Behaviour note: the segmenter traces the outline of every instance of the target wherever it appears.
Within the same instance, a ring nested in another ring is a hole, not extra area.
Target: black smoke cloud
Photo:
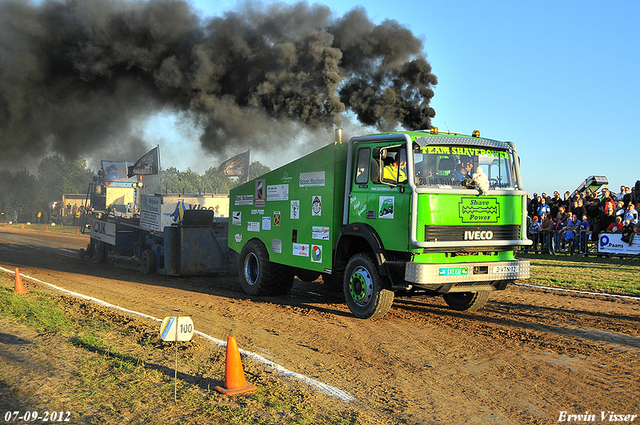
[[[373,24],[362,7],[335,19],[327,6],[302,2],[294,4],[246,5],[217,17],[202,21],[187,2],[180,0],[131,1],[123,0],[50,0],[35,4],[24,0],[0,0],[0,149],[2,166],[55,152],[71,158],[116,148],[124,152],[141,151],[145,144],[139,137],[140,122],[160,111],[173,111],[192,120],[201,129],[201,145],[210,152],[223,152],[229,144],[267,148],[278,139],[275,134],[285,128],[327,129],[340,124],[342,114],[351,111],[362,124],[389,131],[399,126],[411,129],[427,128],[435,112],[429,105],[437,80],[425,58],[422,41],[394,20]]]

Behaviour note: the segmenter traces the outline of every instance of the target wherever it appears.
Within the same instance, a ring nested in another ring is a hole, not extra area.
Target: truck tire
[[[152,250],[144,250],[141,257],[141,262],[140,266],[142,273],[149,275],[155,273],[157,265],[156,262],[156,256]]]
[[[476,292],[449,293],[445,294],[442,296],[451,309],[459,311],[475,311],[480,309],[485,305],[488,300],[490,291],[480,291]]]
[[[391,290],[385,289],[373,259],[369,254],[360,253],[352,256],[347,265],[344,277],[344,292],[346,301],[349,308],[353,315],[358,318],[369,319],[381,318],[388,312],[393,302],[394,294]]]
[[[322,273],[308,270],[296,270],[296,275],[300,281],[307,282],[313,282],[319,278],[321,274]]]
[[[106,260],[107,244],[101,241],[95,240],[94,239],[91,243],[92,247],[92,251],[93,253],[92,257],[95,262],[103,262]]]
[[[276,279],[273,286],[272,295],[285,295],[289,293],[294,283],[295,278],[295,274],[293,270],[288,267],[271,263],[271,265],[278,268],[279,270],[276,274]]]
[[[252,241],[247,242],[240,253],[239,276],[242,288],[244,292],[250,295],[271,295],[275,293],[277,289],[278,275],[280,268],[275,264],[269,261],[268,253],[265,247],[260,242]],[[291,283],[293,283],[293,275],[291,275]]]

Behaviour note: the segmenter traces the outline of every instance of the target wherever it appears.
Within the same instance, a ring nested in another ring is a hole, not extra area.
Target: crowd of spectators
[[[557,190],[550,197],[545,192],[540,195],[536,193],[527,199],[528,235],[534,242],[533,250],[547,252],[552,250],[557,251],[563,249],[571,253],[578,252],[583,253],[587,251],[588,240],[597,241],[599,234],[604,232],[621,233],[624,241],[629,242],[635,232],[639,231],[640,187],[640,180],[632,187],[621,186],[620,192],[615,193],[604,187],[600,192],[587,189],[580,193],[566,191],[562,198]]]

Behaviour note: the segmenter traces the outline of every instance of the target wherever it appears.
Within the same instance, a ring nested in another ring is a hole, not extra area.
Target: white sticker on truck
[[[519,265],[511,265],[507,266],[494,266],[493,269],[493,274],[503,274],[518,273],[519,271]]]
[[[317,171],[315,172],[304,172],[299,174],[299,187],[321,187],[325,186],[326,179],[325,176],[325,171]]]
[[[242,221],[242,213],[239,211],[233,211],[232,214],[232,225],[241,225]]]
[[[272,239],[271,244],[271,249],[272,253],[282,253],[282,240],[278,239]]]
[[[317,263],[321,263],[322,261],[322,246],[320,245],[315,245],[315,244],[311,246],[311,261]]]
[[[309,246],[308,244],[304,244],[294,243],[293,246],[293,255],[296,256],[309,257]]]
[[[267,201],[285,201],[289,199],[289,184],[283,184],[281,185],[271,185],[267,186]]]
[[[329,227],[317,226],[312,226],[312,239],[323,240],[329,240],[330,233],[330,229]]]

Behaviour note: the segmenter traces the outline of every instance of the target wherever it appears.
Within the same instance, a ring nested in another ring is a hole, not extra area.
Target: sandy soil
[[[81,235],[64,235],[0,227],[0,266],[11,269],[18,266],[21,272],[61,287],[159,318],[177,314],[191,316],[198,330],[219,339],[234,335],[241,346],[289,369],[347,392],[356,399],[349,402],[326,396],[326,404],[348,404],[349,408],[375,415],[381,423],[522,424],[548,424],[572,418],[568,415],[595,414],[598,422],[602,413],[640,414],[640,301],[593,296],[579,296],[512,285],[505,291],[496,292],[482,311],[470,313],[451,312],[441,298],[397,299],[386,318],[366,321],[352,318],[340,294],[326,291],[323,284],[296,282],[289,296],[252,299],[241,292],[236,275],[184,278],[151,275],[78,258],[77,249],[85,247],[89,239]],[[269,374],[266,366],[250,366]],[[37,285],[25,279],[26,288]]]

